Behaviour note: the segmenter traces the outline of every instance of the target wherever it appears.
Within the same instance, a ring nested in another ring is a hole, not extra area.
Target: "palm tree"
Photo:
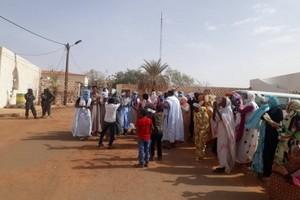
[[[145,63],[140,66],[140,68],[145,69],[145,72],[141,74],[140,79],[138,83],[138,87],[140,91],[141,90],[148,92],[149,91],[163,91],[167,90],[169,85],[169,81],[168,77],[162,74],[164,70],[165,70],[169,67],[166,63],[162,65],[161,64],[161,59],[157,60],[159,61],[152,60],[148,61],[144,60]]]

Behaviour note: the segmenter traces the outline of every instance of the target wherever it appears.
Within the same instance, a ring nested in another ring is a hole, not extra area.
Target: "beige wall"
[[[16,104],[16,95],[19,93],[26,93],[28,88],[32,88],[35,96],[39,96],[39,80],[41,75],[41,71],[39,68],[23,58],[17,55],[11,51],[3,47],[0,47],[0,108],[8,105],[12,105]],[[15,90],[12,90],[13,86],[16,86]]]
[[[43,70],[41,74],[41,77],[44,79],[49,79],[53,76],[57,76],[58,80],[60,80],[64,81],[65,79],[65,75],[64,71],[47,71]],[[83,84],[85,86],[89,85],[88,84],[88,79],[86,75],[77,74],[71,73],[69,73],[68,76],[68,80],[71,81],[77,82]]]
[[[272,92],[284,92],[288,93],[295,92],[300,92],[300,86],[299,82],[300,78],[300,73],[292,73],[294,74],[290,74],[279,76],[263,79],[256,79],[250,80],[250,85],[253,90],[267,91]]]
[[[129,90],[131,95],[132,91],[138,91],[138,86],[135,84],[117,84],[116,86],[116,90],[121,93],[123,90]]]
[[[63,104],[64,96],[64,80],[58,80],[56,84],[55,85],[48,79],[41,79],[40,82],[40,93],[42,93],[45,88],[47,88],[52,92],[55,97],[55,99],[54,104],[59,105]],[[81,84],[77,82],[71,80],[69,81],[68,82],[68,94],[67,103],[70,104],[74,104],[80,94]],[[41,100],[39,96],[39,100],[38,102],[39,104]]]
[[[62,71],[49,71],[43,70],[41,75],[40,84],[40,93],[41,91],[42,93],[45,88],[49,88],[51,92],[55,95],[56,98],[54,103],[58,105],[63,103],[64,98],[65,80],[65,73]],[[80,94],[81,87],[83,86],[87,86],[88,84],[88,79],[86,75],[79,74],[69,73],[68,78],[68,94],[67,103],[70,104],[74,103],[77,99]],[[40,98],[39,101],[40,103]]]

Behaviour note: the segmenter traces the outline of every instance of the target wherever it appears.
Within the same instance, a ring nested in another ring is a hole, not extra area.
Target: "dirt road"
[[[138,199],[151,200],[170,199],[174,200],[187,199],[191,200],[202,199],[216,200],[220,199],[224,200],[228,199],[259,200],[267,199],[267,194],[261,182],[252,174],[242,169],[236,169],[233,173],[221,175],[212,173],[213,166],[217,166],[217,161],[209,152],[204,162],[194,162],[194,152],[191,145],[183,144],[174,149],[163,151],[163,161],[151,161],[149,168],[139,169],[132,167],[137,161],[137,145],[135,136],[121,136],[117,137],[115,149],[98,149],[97,144],[97,136],[87,141],[78,141],[71,136],[70,129],[73,117],[74,107],[53,109],[53,118],[47,119],[33,119],[25,120],[22,116],[16,117],[0,117],[0,124],[0,199],[7,200],[91,200],[95,199],[116,200]]]

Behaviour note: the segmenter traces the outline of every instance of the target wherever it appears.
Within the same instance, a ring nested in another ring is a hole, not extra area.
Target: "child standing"
[[[164,116],[163,112],[164,110],[164,106],[163,104],[159,104],[156,108],[156,114],[155,112],[152,116],[152,120],[154,129],[152,130],[151,139],[151,146],[150,150],[151,154],[150,157],[150,161],[152,161],[154,160],[155,150],[155,145],[157,149],[157,160],[162,160],[162,146],[163,128],[163,124]]]
[[[136,126],[138,137],[138,142],[139,156],[138,154],[139,163],[134,166],[137,167],[141,168],[145,167],[148,167],[149,159],[149,153],[150,139],[150,135],[151,131],[153,128],[153,124],[151,119],[147,117],[148,112],[144,109],[142,109],[141,112],[141,118],[137,120]]]

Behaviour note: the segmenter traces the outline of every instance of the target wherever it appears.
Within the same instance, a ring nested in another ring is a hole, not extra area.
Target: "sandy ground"
[[[137,199],[152,200],[169,199],[176,200],[185,199],[194,200],[198,199],[223,200],[229,199],[258,200],[268,199],[263,183],[257,180],[254,174],[243,168],[237,168],[230,174],[212,174],[212,168],[218,164],[216,159],[208,152],[204,162],[194,162],[194,152],[191,144],[180,144],[174,149],[163,151],[163,161],[151,161],[149,168],[140,169],[132,167],[137,161],[137,145],[135,136],[118,136],[115,142],[116,149],[98,149],[97,144],[98,137],[94,137],[86,141],[78,141],[71,136],[70,129],[74,113],[74,107],[61,107],[53,109],[53,118],[47,119],[33,119],[31,115],[29,120],[25,120],[22,114],[25,110],[15,109],[17,110],[0,109],[0,132],[1,136],[0,145],[0,199],[7,200],[63,200],[67,199],[78,200],[87,199],[128,200]]]

